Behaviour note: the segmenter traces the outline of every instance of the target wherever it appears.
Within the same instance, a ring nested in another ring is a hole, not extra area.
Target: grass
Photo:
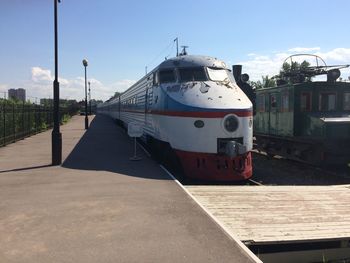
[[[61,125],[66,124],[71,118],[72,117],[68,114],[64,114],[62,117],[61,121]]]

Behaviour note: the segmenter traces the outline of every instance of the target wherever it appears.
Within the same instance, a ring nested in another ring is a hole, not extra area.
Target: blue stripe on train
[[[162,89],[161,90],[162,94],[161,98],[164,98],[156,104],[151,105],[150,109],[154,110],[167,111],[173,111],[194,112],[220,112],[224,111],[235,110],[236,112],[240,112],[251,111],[252,109],[253,108],[241,109],[235,109],[229,108],[225,109],[221,108],[220,109],[214,108],[210,108],[196,107],[184,104],[179,102],[172,98]]]

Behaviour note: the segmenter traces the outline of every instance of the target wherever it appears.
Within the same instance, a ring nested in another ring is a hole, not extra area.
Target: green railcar
[[[339,77],[337,72],[336,78],[329,76],[327,81],[320,81],[310,82],[311,77],[303,75],[297,83],[293,83],[289,81],[284,81],[284,84],[274,87],[260,89],[256,91],[256,114],[254,118],[254,133],[256,140],[256,149],[264,151],[270,155],[280,155],[291,159],[295,159],[314,164],[341,165],[350,163],[350,82],[335,81]],[[323,69],[314,75],[329,74],[330,70]],[[334,76],[334,68],[332,72]]]

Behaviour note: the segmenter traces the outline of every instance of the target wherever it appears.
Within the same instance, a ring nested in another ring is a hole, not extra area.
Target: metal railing
[[[53,124],[53,107],[27,103],[17,102],[9,100],[0,100],[0,147],[16,141],[51,128]],[[68,111],[68,108],[61,108],[60,113],[60,121],[66,115],[74,115]]]

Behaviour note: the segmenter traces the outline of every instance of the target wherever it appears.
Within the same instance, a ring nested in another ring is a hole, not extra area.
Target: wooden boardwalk
[[[213,215],[230,231],[246,244],[264,244],[298,242],[315,241],[325,241],[345,239],[350,239],[350,185],[342,186],[186,186],[187,190]]]

